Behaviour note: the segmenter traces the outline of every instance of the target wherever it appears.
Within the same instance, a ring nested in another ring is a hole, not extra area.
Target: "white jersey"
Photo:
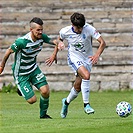
[[[61,29],[59,33],[60,33],[60,38],[63,40],[67,40],[68,44],[68,58],[75,57],[87,63],[88,64],[89,64],[89,60],[88,56],[92,56],[93,55],[92,46],[92,38],[98,39],[101,35],[99,33],[94,27],[87,23],[84,26],[81,34],[78,34],[74,32],[72,25]]]

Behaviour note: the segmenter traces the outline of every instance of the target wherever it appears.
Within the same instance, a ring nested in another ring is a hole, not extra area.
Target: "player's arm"
[[[64,44],[58,37],[57,39],[52,41],[51,39],[49,42],[49,44],[55,45],[55,48],[52,55],[44,62],[48,65],[51,66],[55,59],[55,63],[57,63],[57,56],[58,50],[62,50],[64,46]]]
[[[54,50],[52,54],[49,58],[47,58],[45,62],[47,64],[45,65],[51,66],[54,61],[55,61],[56,64],[57,62],[57,58],[58,48],[58,44],[57,40],[50,40],[48,43],[55,46]]]
[[[63,42],[63,38],[62,40],[59,36],[57,39],[59,43],[58,44],[58,48],[59,50],[63,50],[65,48],[65,44]]]
[[[0,74],[3,72],[5,65],[11,53],[15,52],[9,47],[6,51],[4,56],[1,62],[0,67]]]
[[[89,58],[91,59],[92,63],[92,64],[96,64],[97,63],[100,56],[105,48],[106,44],[103,38],[101,36],[96,40],[99,42],[99,46],[97,51],[96,52],[94,56],[90,56]]]
[[[56,40],[52,40],[54,41],[49,41],[49,44],[55,45],[55,46],[54,50],[52,54],[45,62],[47,65],[51,66],[54,61],[56,62],[54,63],[57,63],[57,59],[58,47],[58,42],[57,44]]]
[[[62,39],[59,37],[57,39],[52,41],[51,39],[49,42],[49,44],[58,46],[59,51],[60,50],[62,50],[66,47],[65,46]]]

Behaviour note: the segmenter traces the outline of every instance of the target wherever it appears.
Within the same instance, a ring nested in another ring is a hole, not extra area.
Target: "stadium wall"
[[[133,63],[133,42],[132,33],[133,29],[132,20],[132,14],[133,4],[132,0],[37,0],[11,0],[9,1],[1,0],[0,5],[0,62],[2,58],[6,49],[13,43],[16,38],[23,35],[29,31],[29,22],[32,18],[36,16],[42,18],[44,22],[44,32],[53,38],[56,38],[60,29],[65,26],[71,24],[69,18],[73,12],[80,12],[84,14],[87,22],[93,25],[101,33],[107,44],[105,50],[101,56],[99,62],[93,67],[91,77],[91,91],[116,90],[133,89],[133,76],[132,78],[133,71],[132,67]],[[38,62],[41,68],[45,74],[49,83],[51,89],[56,91],[61,90],[70,90],[74,82],[75,76],[72,71],[67,65],[67,43],[65,50],[58,53],[58,64],[54,63],[51,67],[45,66],[45,59],[52,54],[53,47],[46,44],[45,43],[43,51],[39,54],[38,58]],[[0,88],[2,88],[3,84],[6,85],[11,82],[14,84],[11,68],[13,62],[14,54],[12,54],[7,63],[4,72],[0,76]],[[98,46],[98,44],[94,39],[93,43],[93,47],[94,53]]]

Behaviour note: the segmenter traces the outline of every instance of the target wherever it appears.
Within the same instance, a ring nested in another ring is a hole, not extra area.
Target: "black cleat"
[[[41,116],[40,119],[52,119],[52,117],[50,117],[50,116],[46,114],[46,116],[45,114],[42,118]]]
[[[21,91],[20,93],[19,89],[17,89],[17,92],[19,96],[22,96]]]

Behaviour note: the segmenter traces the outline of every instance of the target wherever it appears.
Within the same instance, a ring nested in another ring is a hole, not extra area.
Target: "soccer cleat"
[[[23,96],[22,95],[19,89],[17,89],[17,92],[19,96]]]
[[[45,114],[42,118],[41,116],[40,119],[52,119],[52,117],[50,117],[50,116],[46,114],[46,116]]]
[[[93,108],[91,108],[91,107],[88,103],[84,109],[85,113],[87,113],[89,115],[90,114],[94,114],[94,112],[95,112]]]
[[[62,101],[62,109],[60,114],[62,118],[65,118],[67,115],[68,109],[68,105],[65,104],[65,102],[66,98],[63,98]]]

